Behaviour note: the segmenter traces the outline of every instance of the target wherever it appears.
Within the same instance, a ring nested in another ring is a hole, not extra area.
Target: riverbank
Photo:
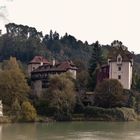
[[[140,116],[138,116],[134,110],[135,109],[129,108],[124,108],[126,107],[118,108],[111,108],[107,109],[98,107],[93,107],[89,106],[91,107],[86,107],[83,113],[79,114],[73,114],[71,120],[68,121],[131,121],[140,120]],[[37,118],[33,121],[29,121],[19,120],[13,119],[14,117],[2,116],[4,117],[0,117],[0,123],[12,123],[19,122],[17,123],[28,122],[42,122],[44,123],[55,122],[57,121],[53,118],[55,117],[51,117],[37,116]],[[61,121],[63,121],[62,119]]]
[[[82,121],[131,121],[140,120],[138,116],[134,110],[135,109],[123,107],[121,108],[108,108],[108,109],[97,107],[87,107],[84,112],[83,114],[79,114],[79,115],[77,114],[73,115],[73,119],[71,120],[75,121],[79,121],[77,120]]]
[[[11,123],[12,122],[10,118],[7,116],[0,116],[0,123]]]

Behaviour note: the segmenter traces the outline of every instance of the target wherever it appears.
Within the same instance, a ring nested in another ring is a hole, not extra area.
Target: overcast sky
[[[66,31],[70,34],[83,41],[87,40],[90,43],[94,42],[98,39],[101,44],[110,44],[114,40],[118,40],[122,41],[124,45],[128,47],[130,51],[134,51],[136,53],[140,53],[140,0],[0,0],[0,28],[3,28],[4,24],[9,22],[13,22],[19,24],[27,25],[35,27],[38,31],[43,31],[44,34],[49,32],[50,29],[55,30],[63,36]]]

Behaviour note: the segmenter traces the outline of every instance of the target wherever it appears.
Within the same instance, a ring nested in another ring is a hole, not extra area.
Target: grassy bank
[[[11,119],[9,117],[5,116],[1,117],[0,118],[0,123],[10,123],[11,121]]]
[[[138,116],[135,112],[134,109],[122,107],[123,108],[111,108],[107,109],[98,107],[86,107],[83,114],[77,114],[73,115],[73,119],[71,120],[76,121],[131,121],[138,120]]]
[[[73,114],[72,119],[72,121],[131,121],[140,120],[140,116],[139,116],[135,113],[134,109],[130,108],[124,108],[126,107],[118,108],[108,108],[108,109],[97,107],[89,106],[84,109],[83,113],[79,114]],[[30,122],[42,122],[44,123],[53,122],[55,121],[53,117],[49,117],[37,116],[37,118],[33,121],[29,121]],[[5,116],[4,117],[0,117],[0,123],[4,123],[17,122],[28,122],[28,121],[20,120],[21,121]]]

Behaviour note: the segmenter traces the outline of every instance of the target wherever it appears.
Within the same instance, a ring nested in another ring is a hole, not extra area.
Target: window
[[[120,80],[121,79],[121,75],[118,75],[118,79]]]
[[[117,64],[122,64],[122,58],[120,54],[117,56]]]
[[[121,71],[121,67],[118,67],[118,71]]]
[[[121,62],[121,58],[119,56],[118,61],[119,62]]]

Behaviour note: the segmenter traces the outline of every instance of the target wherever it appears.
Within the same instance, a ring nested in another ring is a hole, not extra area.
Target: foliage
[[[73,111],[75,103],[75,95],[74,84],[72,80],[65,74],[61,74],[59,75],[55,75],[51,77],[50,78],[50,82],[48,92],[46,94],[50,108],[54,108],[55,112],[54,115],[57,120],[69,120],[71,118],[71,114]]]
[[[101,66],[104,62],[104,60],[101,46],[97,40],[96,42],[93,46],[93,49],[91,58],[89,62],[89,81],[88,85],[90,90],[94,90],[96,85],[96,83],[97,77],[96,79],[97,74],[97,70],[99,70]]]
[[[29,92],[29,88],[28,86],[24,75],[19,67],[17,62],[15,58],[11,57],[10,60],[8,60],[6,65],[5,65],[4,69],[0,71],[0,97],[3,101],[3,103],[9,106],[11,106],[16,99],[20,102],[25,101],[27,97],[27,93]]]
[[[105,80],[96,87],[94,99],[95,103],[95,105],[101,107],[106,108],[117,107],[121,107],[123,104],[125,100],[123,94],[123,88],[121,84],[118,80],[114,79],[108,79],[106,80]]]
[[[22,120],[27,121],[35,121],[37,115],[36,112],[35,108],[32,106],[30,102],[26,101],[22,103]]]
[[[135,109],[138,114],[140,114],[140,93],[138,92],[136,92],[135,95],[136,104],[135,105]]]
[[[135,90],[140,91],[140,75],[136,74],[138,73],[134,71],[133,74],[132,84],[132,88]]]
[[[15,99],[15,100],[12,105],[11,110],[13,115],[16,115],[17,119],[20,117],[21,111],[21,107],[19,102],[18,99]]]
[[[47,99],[43,98],[39,98],[35,100],[33,100],[34,108],[35,106],[36,110],[38,115],[45,116],[52,116],[54,111],[54,108],[49,107],[49,103],[48,103]]]
[[[118,108],[107,108],[109,109],[99,107],[89,106],[87,108],[86,106],[84,113],[86,118],[92,118],[96,120],[110,120],[108,121],[112,120],[125,121],[129,121],[136,120],[137,118],[137,116],[134,110],[135,109],[125,108],[126,107]]]
[[[80,114],[84,112],[84,108],[85,108],[84,104],[83,104],[81,99],[79,94],[78,96],[77,94],[76,99],[76,101],[74,109],[74,113],[76,113]]]
[[[19,60],[25,63],[29,62],[35,55],[42,55],[47,57],[50,59],[54,57],[58,60],[62,60],[66,59],[77,60],[77,58],[82,61],[83,61],[85,66],[86,66],[91,54],[92,45],[89,45],[88,42],[83,42],[79,40],[78,40],[73,36],[66,33],[64,36],[60,37],[59,33],[55,31],[54,33],[51,29],[50,33],[43,36],[41,32],[39,32],[33,27],[26,26],[22,25],[18,25],[13,23],[10,23],[6,25],[6,34],[2,35],[0,38],[0,60],[10,59],[8,58],[11,56],[15,57]]]

